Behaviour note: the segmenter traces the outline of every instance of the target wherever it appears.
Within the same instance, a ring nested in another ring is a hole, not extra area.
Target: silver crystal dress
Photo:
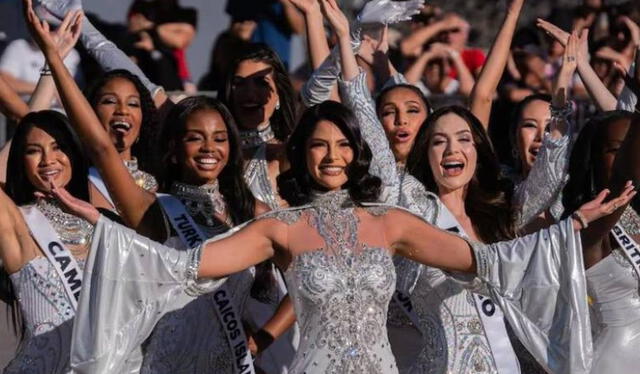
[[[45,257],[36,257],[23,266],[19,271],[10,275],[11,282],[13,286],[21,309],[25,330],[25,336],[21,342],[16,355],[4,370],[4,373],[70,373],[69,359],[73,321],[75,314],[73,307],[65,290],[62,282],[51,262]],[[79,260],[79,266],[84,265]]]
[[[637,372],[640,365],[640,359],[638,352],[640,345],[640,280],[629,259],[623,254],[621,248],[616,248],[606,257],[586,271],[588,291],[591,301],[594,322],[594,362],[592,373],[630,373]],[[628,206],[618,223],[629,235],[636,236],[640,233],[640,218],[631,206]]]
[[[407,264],[407,260],[397,259],[398,290],[415,290],[417,283],[423,286],[421,297],[416,297],[417,303],[424,303],[418,309],[422,311],[422,331],[428,331],[418,340],[415,328],[411,334],[407,329],[396,335],[408,352],[396,352],[401,371],[426,372],[494,373],[497,369],[476,308],[472,302],[471,293],[440,270]],[[573,334],[565,327],[566,336],[553,341],[549,339],[550,325],[560,320],[569,321],[580,330],[589,329],[589,321],[581,314],[586,303],[574,302],[562,309],[562,316],[557,319],[524,300],[513,304],[504,302],[504,296],[496,293],[492,297],[501,298],[498,307],[504,306],[507,320],[514,326],[515,334],[537,355],[538,361],[555,373],[585,372],[591,363],[590,339],[577,331]],[[425,191],[423,186],[413,178],[396,169],[395,162],[384,133],[376,115],[363,72],[353,82],[339,82],[343,103],[353,110],[359,122],[363,136],[373,152],[371,172],[381,177],[385,190],[383,201],[403,206],[430,222],[436,222],[440,204],[437,197]],[[559,167],[560,173],[546,167],[545,171],[551,171],[555,182],[543,203],[553,204],[566,180],[566,169],[569,135],[556,141],[546,140],[547,151],[538,163],[548,162]],[[536,266],[520,276],[530,280],[553,269],[554,273],[570,267],[574,273],[583,274],[574,257],[581,257],[581,253],[577,253],[574,235],[565,233],[572,239],[558,242],[558,247],[545,250],[561,250],[564,244],[573,251],[565,263],[558,264],[550,257],[537,258]],[[567,293],[559,293],[560,283],[550,279],[557,293],[548,293],[550,306],[568,300],[576,301],[585,291],[584,281],[570,284]],[[326,99],[328,89],[312,77],[301,94],[308,106]],[[527,203],[528,184],[520,184],[520,195],[525,195],[522,211],[524,220],[544,210],[540,206],[542,199]],[[394,335],[393,324],[412,324],[392,303],[390,317],[390,336]],[[322,75],[325,82],[333,83],[325,77],[339,70],[331,67],[331,60],[336,61],[335,51],[313,75]],[[533,339],[529,330],[537,324],[543,327],[536,332],[545,339]],[[540,243],[531,243],[530,251],[536,251]],[[424,348],[415,350],[416,340]],[[403,82],[402,77],[395,77],[395,82]],[[417,359],[402,360],[417,355]],[[565,225],[565,231],[571,229]]]
[[[212,293],[207,293],[189,302],[180,309],[168,313],[158,321],[151,335],[142,345],[143,357],[140,373],[202,373],[209,372],[233,374],[234,370],[231,358],[231,350],[224,332],[222,323],[219,319],[215,309],[215,302]],[[246,300],[254,280],[255,271],[253,267],[228,277],[226,284],[236,311],[242,317],[244,313]],[[197,224],[202,232],[207,238],[226,232],[228,228],[219,223],[212,225]],[[178,236],[171,236],[164,245],[181,250],[188,250]],[[190,200],[180,200],[188,204],[194,201]],[[191,209],[190,213],[193,217],[195,209]],[[208,194],[203,189],[202,194]],[[196,219],[196,223],[203,222]]]

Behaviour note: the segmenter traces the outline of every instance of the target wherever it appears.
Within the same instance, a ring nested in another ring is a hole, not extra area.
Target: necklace
[[[94,226],[87,221],[81,218],[63,211],[57,201],[53,200],[39,199],[36,204],[37,209],[45,216],[59,236],[61,241],[67,245],[79,245],[86,246],[91,240],[94,230]]]
[[[246,130],[240,132],[241,144],[242,148],[253,148],[259,145],[269,142],[275,138],[275,134],[272,129],[270,123],[268,123],[262,127],[259,127],[253,130]]]
[[[335,191],[323,192],[313,190],[311,193],[311,205],[316,208],[325,210],[330,211],[336,211],[345,208],[353,207],[354,204],[350,197],[348,190],[344,189]]]
[[[147,173],[143,171],[138,169],[138,163],[136,158],[132,158],[131,160],[124,160],[124,163],[137,185],[148,191],[157,191],[158,187],[157,181],[152,175]]]
[[[629,205],[625,210],[620,218],[619,222],[625,230],[629,235],[636,235],[640,234],[640,217],[633,208]]]
[[[219,217],[226,217],[224,223],[230,226],[232,225],[231,217],[227,212],[227,207],[225,199],[219,190],[219,183],[216,179],[214,183],[197,186],[178,182],[174,182],[171,189],[172,194],[181,200],[188,212],[194,219],[203,220],[203,224],[209,227],[214,227],[219,221]]]

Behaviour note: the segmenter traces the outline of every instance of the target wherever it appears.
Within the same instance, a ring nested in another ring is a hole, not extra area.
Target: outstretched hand
[[[296,9],[297,9],[302,13],[306,15],[315,11],[320,11],[320,9],[319,0],[284,0],[294,5]]]
[[[393,1],[389,0],[372,0],[366,4],[358,16],[358,19],[361,24],[382,24],[387,25],[403,21],[410,20],[412,16],[418,14],[424,5],[424,0]]]
[[[349,22],[345,15],[339,7],[335,0],[320,0],[321,4],[321,8],[323,13],[325,17],[328,21],[336,34],[338,38],[349,37]]]
[[[600,192],[595,199],[582,205],[578,210],[589,224],[590,223],[611,214],[631,201],[631,199],[635,196],[637,192],[631,181],[627,181],[625,188],[619,196],[604,203],[605,198],[610,194],[610,190],[606,189]]]
[[[23,0],[23,14],[31,35],[45,55],[49,53],[58,53],[63,58],[69,53],[79,38],[83,14],[82,11],[78,10],[67,14],[56,32],[52,32],[47,21],[42,20],[38,17],[33,8],[32,0]]]
[[[548,35],[552,37],[565,47],[567,43],[570,35],[570,34],[553,24],[545,20],[538,18],[536,22],[537,27],[543,30]]]

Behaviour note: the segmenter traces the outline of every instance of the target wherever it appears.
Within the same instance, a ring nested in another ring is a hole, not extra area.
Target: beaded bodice
[[[269,172],[266,152],[267,144],[261,144],[255,148],[255,153],[247,163],[243,175],[244,179],[254,196],[259,200],[266,204],[272,209],[277,209],[279,205],[276,193],[273,188],[269,176]]]
[[[62,282],[50,261],[44,257],[37,257],[26,264],[17,272],[9,275],[19,303],[26,329],[24,339],[15,357],[7,367],[4,373],[64,373],[69,372],[69,358],[73,321],[75,313],[69,298],[66,293]],[[78,260],[79,267],[84,268],[83,260]]]
[[[395,272],[389,251],[381,245],[366,244],[371,238],[362,234],[364,221],[384,213],[384,208],[364,208],[349,206],[349,200],[344,193],[329,193],[315,198],[310,208],[277,212],[270,214],[291,226],[295,225],[298,232],[307,230],[308,245],[294,257],[285,274],[301,331],[301,343],[289,372],[296,373],[393,373],[397,371],[386,333],[386,317],[388,305],[395,286]]]
[[[138,164],[136,158],[124,161],[126,167],[138,186],[139,186],[148,191],[155,192],[158,188],[158,184],[155,178],[150,174],[143,171],[138,168]]]

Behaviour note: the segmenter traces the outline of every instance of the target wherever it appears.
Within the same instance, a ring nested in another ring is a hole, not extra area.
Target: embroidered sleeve
[[[393,203],[397,201],[399,186],[399,182],[395,158],[390,148],[388,140],[376,113],[371,96],[366,83],[366,73],[362,72],[352,81],[339,81],[341,96],[343,103],[353,111],[360,127],[362,136],[369,146],[373,155],[372,162],[370,168],[371,173],[381,178],[384,188],[391,191],[387,196],[386,202]]]
[[[528,177],[516,186],[514,196],[514,202],[518,209],[518,227],[522,227],[546,210],[550,208],[554,218],[558,219],[562,213],[561,192],[569,177],[568,172],[571,143],[571,135],[567,135],[555,140],[548,136],[544,139],[543,144]]]

